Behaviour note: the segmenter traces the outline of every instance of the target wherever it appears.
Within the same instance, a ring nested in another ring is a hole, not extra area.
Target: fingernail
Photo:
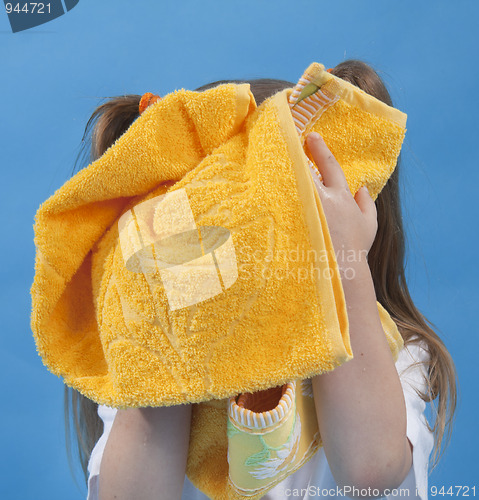
[[[316,141],[322,139],[319,133],[315,132],[312,132],[308,134],[308,139]]]

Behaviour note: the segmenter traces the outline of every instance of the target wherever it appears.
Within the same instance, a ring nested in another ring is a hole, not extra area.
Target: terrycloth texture
[[[311,378],[300,381],[293,381],[283,386],[229,398],[227,430],[228,487],[238,494],[249,498],[262,496],[270,489],[298,469],[313,456],[321,445],[321,441],[314,402]],[[309,132],[317,126],[319,117],[331,106],[337,102],[339,96],[328,91],[328,87],[321,82],[322,68],[318,65],[312,65],[305,73],[293,90],[288,99],[291,111],[298,135],[303,143]],[[397,359],[397,346],[403,343],[396,326],[384,308],[378,303],[379,316],[395,360]],[[310,161],[310,167],[317,170],[314,163]],[[366,171],[366,180],[378,181],[373,177],[368,179]],[[219,491],[212,491],[215,498]],[[231,490],[225,495],[231,498]],[[313,174],[321,176],[319,171]],[[376,187],[382,187],[376,183]]]
[[[228,444],[228,470],[229,482],[236,492],[249,496],[253,494],[262,494],[297,469],[317,451],[320,441],[310,378],[303,381],[293,381],[283,386],[251,394],[244,394],[239,397],[237,403],[234,397],[229,399],[227,428]]]
[[[182,90],[169,95],[149,107],[103,156],[73,177],[39,208],[35,222],[36,272],[32,290],[32,327],[38,350],[46,366],[68,384],[96,402],[120,408],[195,403],[193,412],[187,473],[195,484],[214,498],[234,498],[228,479],[226,422],[228,398],[241,393],[254,393],[331,370],[352,358],[344,296],[326,221],[290,108],[291,90],[280,92],[257,109],[248,85],[225,84],[202,93]],[[330,74],[321,65],[312,65],[307,73],[331,101],[312,121],[312,128],[319,131],[342,166],[353,194],[365,182],[375,198],[394,168],[404,135],[405,116]],[[394,358],[403,344],[397,328],[389,339]]]
[[[309,132],[315,131],[320,133],[328,147],[343,169],[351,191],[354,195],[364,184],[368,187],[370,195],[375,199],[386,183],[394,169],[404,136],[407,115],[374,98],[360,89],[332,76],[319,64],[313,63],[305,72],[289,97],[289,102],[297,132],[303,145]],[[319,89],[306,98],[302,98],[316,88]]]
[[[230,398],[226,400],[205,402],[193,405],[192,420],[187,468],[187,474],[191,482],[211,498],[218,499],[260,499],[268,491],[311,459],[322,444],[313,397],[311,378],[291,382],[283,386]],[[395,362],[403,342],[396,325],[384,308],[378,303],[379,316]]]

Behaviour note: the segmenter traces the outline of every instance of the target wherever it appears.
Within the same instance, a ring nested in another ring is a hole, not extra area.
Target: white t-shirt
[[[400,351],[396,365],[404,393],[407,412],[407,436],[413,447],[413,464],[407,476],[398,489],[406,489],[410,491],[394,491],[384,499],[392,500],[402,498],[427,500],[428,463],[433,444],[433,435],[428,429],[424,412],[426,405],[414,390],[425,391],[425,381],[426,367],[422,363],[428,360],[427,350],[416,344],[412,344]],[[347,492],[339,489],[331,473],[323,448],[320,448],[316,454],[303,466],[267,492],[262,500],[281,500],[285,499],[304,500],[323,496],[348,497]],[[89,475],[87,500],[98,500],[98,489],[101,458],[116,414],[116,409],[99,404],[98,413],[104,424],[104,431],[92,451],[88,466]],[[194,486],[186,476],[181,500],[208,500],[208,497]]]

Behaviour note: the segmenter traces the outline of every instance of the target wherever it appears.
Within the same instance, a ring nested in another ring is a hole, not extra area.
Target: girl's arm
[[[332,473],[338,485],[368,489],[377,489],[381,492],[399,486],[406,476],[412,464],[411,446],[406,436],[406,409],[400,380],[379,318],[373,282],[367,260],[367,254],[374,240],[377,228],[377,219],[375,205],[366,188],[361,188],[353,199],[341,168],[318,134],[309,134],[308,146],[323,179],[324,185],[316,176],[314,180],[320,197],[337,257],[347,306],[351,344],[354,358],[331,372],[313,377],[313,390],[319,426],[326,456]]]
[[[181,498],[184,481],[189,443],[191,408],[190,404],[169,407],[149,408],[135,408],[124,410],[118,410],[103,453],[99,478],[99,500],[156,500],[160,498],[168,498],[177,499]]]

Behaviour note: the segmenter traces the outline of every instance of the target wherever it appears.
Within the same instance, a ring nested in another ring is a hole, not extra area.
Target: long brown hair
[[[456,403],[456,373],[453,361],[444,344],[433,329],[433,325],[418,311],[411,298],[405,278],[405,243],[401,213],[399,184],[400,168],[399,158],[395,170],[376,200],[378,223],[376,238],[368,255],[368,260],[378,301],[384,306],[396,323],[406,345],[418,340],[426,343],[430,356],[427,385],[428,391],[419,395],[425,402],[431,402],[436,416],[432,428],[435,440],[434,467],[437,463],[450,439]],[[111,98],[95,109],[86,126],[82,141],[83,152],[89,152],[89,158],[82,160],[85,166],[101,156],[129,127],[139,115],[138,110],[141,95],[125,95]],[[92,449],[104,430],[97,412],[98,405],[65,385],[65,414],[68,456],[71,465],[70,426],[70,406],[73,410],[72,418],[77,439],[79,459],[87,481],[87,465]],[[392,107],[391,98],[383,81],[372,67],[360,60],[346,60],[331,70],[332,74],[353,84]],[[280,90],[293,87],[293,83],[283,80],[257,79],[253,80],[233,80],[213,82],[197,89],[202,91],[223,83],[249,83],[258,105],[264,100]],[[81,159],[79,154],[76,164]]]

